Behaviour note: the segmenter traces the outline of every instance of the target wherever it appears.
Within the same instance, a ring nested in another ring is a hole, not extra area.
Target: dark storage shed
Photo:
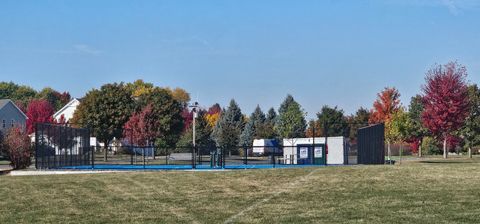
[[[357,158],[358,164],[385,164],[385,142],[384,144],[385,136],[385,127],[383,123],[382,124],[378,124],[358,129],[358,156]]]

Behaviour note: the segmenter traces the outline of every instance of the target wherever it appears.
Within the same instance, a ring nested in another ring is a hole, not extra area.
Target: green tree
[[[389,120],[385,123],[386,128],[385,131],[385,137],[387,144],[388,150],[388,154],[389,160],[391,155],[390,145],[394,143],[400,143],[405,141],[407,137],[407,133],[410,123],[409,125],[408,113],[404,112],[404,110],[400,108],[400,109],[393,113]]]
[[[415,95],[417,96],[412,97],[410,102],[408,115],[409,123],[407,134],[407,141],[412,142],[414,147],[418,147],[418,154],[420,158],[422,155],[422,142],[424,138],[428,133],[428,129],[423,126],[422,118],[422,114],[424,109],[423,104],[423,98],[419,95]]]
[[[30,100],[34,99],[37,93],[33,88],[27,86],[21,85],[16,84],[12,82],[0,82],[0,99],[10,99],[17,103],[21,103],[23,105],[19,105],[25,108],[28,104]]]
[[[151,83],[147,83],[142,80],[143,79],[139,79],[131,83],[127,83],[126,85],[126,89],[131,93],[132,97],[136,98],[146,94],[149,94],[154,89],[154,85]]]
[[[257,130],[256,131],[257,138],[264,139],[273,139],[277,138],[277,135],[275,130],[275,126],[277,118],[277,114],[274,108],[270,108],[266,115],[264,124]]]
[[[183,119],[181,115],[183,108],[181,104],[178,101],[174,100],[170,93],[165,88],[154,87],[149,93],[140,95],[136,101],[137,107],[136,105],[137,110],[144,108],[149,104],[152,104],[153,115],[153,119],[155,122],[152,126],[156,127],[156,132],[159,133],[155,142],[157,147],[174,147],[176,144],[182,132],[183,126]]]
[[[222,112],[219,120],[216,124],[213,131],[212,136],[218,146],[223,147],[231,153],[232,149],[236,147],[239,143],[239,138],[245,124],[243,115],[237,103],[232,99],[226,111],[225,108]]]
[[[74,122],[84,127],[89,127],[99,141],[104,143],[105,147],[108,147],[109,143],[115,138],[121,138],[122,136],[124,125],[132,114],[134,107],[134,102],[129,91],[125,87],[123,83],[104,84],[100,89],[94,89],[88,92],[82,102],[77,109],[74,115]],[[107,149],[105,149],[104,160],[107,161]]]
[[[55,111],[59,110],[71,100],[70,94],[67,92],[61,93],[49,87],[45,87],[47,88],[43,88],[37,95],[36,98],[46,100],[54,107]]]
[[[370,112],[366,109],[362,107],[355,112],[355,114],[348,117],[347,120],[349,127],[349,136],[351,140],[357,139],[357,135],[358,129],[367,126],[370,116]]]
[[[212,127],[210,126],[206,117],[207,112],[204,110],[200,110],[196,119],[195,132],[196,130],[196,145],[199,149],[201,153],[206,153],[215,146],[215,142],[211,137],[212,131]],[[183,133],[180,139],[177,143],[177,148],[189,148],[193,146],[193,131],[191,127]]]
[[[348,134],[348,124],[346,119],[344,115],[344,111],[336,107],[332,108],[326,105],[324,106],[323,106],[320,113],[317,113],[317,118],[318,118],[317,122],[323,127],[322,130],[317,130],[320,131],[324,136],[325,134],[325,127],[327,131],[327,136],[344,136],[347,132]],[[327,125],[326,127],[324,126]]]
[[[247,123],[240,137],[240,144],[243,145],[248,146],[252,145],[254,139],[263,138],[263,134],[265,133],[266,119],[265,115],[261,109],[259,105],[258,104],[255,110],[251,115],[249,118]]]
[[[465,125],[461,128],[460,133],[464,140],[465,146],[468,150],[469,157],[472,158],[472,147],[480,145],[480,91],[477,85],[476,84],[468,86],[468,90],[469,100],[470,109],[469,114],[465,121]]]
[[[306,122],[305,117],[305,113],[299,104],[295,101],[291,95],[287,95],[284,101],[281,105],[279,109],[279,113],[278,118],[276,122],[276,130],[279,135],[279,137],[284,138],[296,138],[305,136]]]
[[[186,90],[177,87],[172,90],[171,91],[168,87],[167,89],[175,100],[180,103],[183,107],[187,107],[191,99],[190,95]]]

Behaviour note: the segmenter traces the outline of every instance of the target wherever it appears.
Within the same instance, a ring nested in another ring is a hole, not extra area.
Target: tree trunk
[[[387,157],[389,161],[390,165],[391,163],[391,152],[390,141],[387,141]]]
[[[402,161],[403,148],[403,144],[400,145],[400,150],[399,154],[400,156],[399,161],[400,166]]]
[[[447,159],[448,158],[447,147],[447,137],[444,137],[443,148],[443,155],[444,159]]]
[[[422,155],[422,140],[419,140],[419,148],[418,155],[421,159]]]
[[[470,146],[468,149],[468,154],[469,158],[472,158],[472,150]]]

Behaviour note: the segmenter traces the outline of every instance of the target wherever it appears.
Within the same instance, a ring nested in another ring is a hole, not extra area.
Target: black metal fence
[[[35,167],[38,169],[49,169],[69,166],[88,165],[92,165],[92,151],[90,147],[90,133],[88,129],[74,128],[63,125],[41,123],[36,124],[35,139]]]
[[[50,124],[37,124],[35,163],[37,169],[74,168],[128,169],[132,168],[139,169],[185,168],[189,169],[202,168],[236,168],[290,166],[305,165],[380,164],[384,164],[384,128],[383,124],[358,129],[357,137],[353,139],[345,136],[292,139],[295,141],[288,144],[288,140],[278,141],[273,145],[261,145],[222,147],[206,147],[202,146],[190,147],[160,147],[148,146],[144,147],[131,145],[128,138],[117,139],[107,146],[95,140],[88,129],[82,128],[73,128],[68,125]],[[90,136],[94,141],[90,142]],[[346,129],[343,133],[348,133]]]
[[[173,168],[177,167],[184,168],[244,168],[264,166],[267,167],[305,165],[327,165],[327,154],[325,144],[320,144],[300,144],[292,146],[245,146],[223,147],[174,147],[168,148],[123,146],[97,147],[92,147],[94,154],[92,163],[98,167],[109,168],[121,167],[122,168],[144,168],[148,169],[163,168]],[[345,156],[342,164],[346,164],[348,160],[348,143],[341,149]],[[106,156],[104,151],[107,150]]]

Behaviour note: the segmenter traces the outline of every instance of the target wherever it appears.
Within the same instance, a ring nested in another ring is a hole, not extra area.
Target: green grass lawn
[[[223,223],[227,221],[234,223],[480,223],[480,159],[457,159],[408,162],[393,166],[359,166],[300,169],[253,170],[241,171],[215,172],[141,172],[77,175],[28,176],[23,177],[7,176],[0,176],[0,223]]]

